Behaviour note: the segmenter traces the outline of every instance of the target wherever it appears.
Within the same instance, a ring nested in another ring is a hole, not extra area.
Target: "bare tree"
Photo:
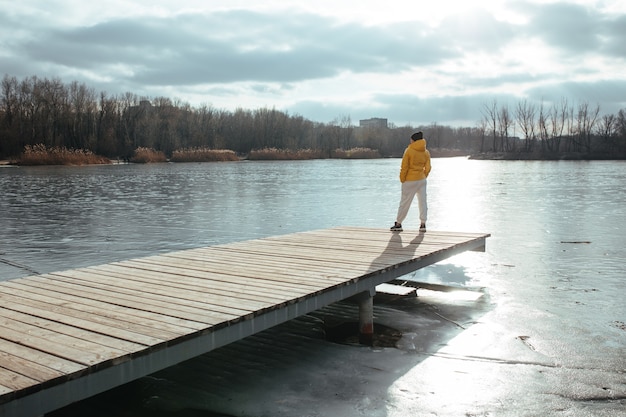
[[[19,126],[21,118],[19,102],[18,98],[19,86],[18,82],[16,78],[5,75],[1,84],[0,109],[0,114],[2,117],[0,120],[0,155],[17,154],[19,151],[17,144],[19,135]]]
[[[118,114],[119,102],[114,97],[110,97],[105,93],[101,91],[99,102],[96,133],[96,147],[95,152],[102,155],[106,155],[125,156],[123,150],[123,142],[118,140],[123,137],[118,134],[119,112]]]
[[[97,104],[95,91],[84,84],[80,84],[76,82],[72,82],[69,87],[69,108],[67,140],[77,148],[94,148],[96,143],[96,114]]]
[[[594,109],[590,109],[588,102],[584,102],[580,104],[579,103],[576,121],[577,125],[577,139],[576,143],[579,149],[583,148],[586,153],[591,153],[592,143],[592,133],[598,118],[600,110],[599,103]]]
[[[430,126],[427,129],[427,136],[429,139],[429,143],[432,148],[437,148],[448,147],[450,148],[455,147],[455,144],[449,143],[444,143],[444,137],[445,127],[440,125],[436,122],[432,122]]]
[[[353,131],[353,128],[350,115],[344,115],[340,118],[339,125],[341,128],[342,143],[342,147],[346,150],[352,148],[351,140]]]
[[[553,105],[549,116],[550,124],[550,132],[549,149],[555,152],[559,152],[561,143],[568,118],[569,110],[569,105],[567,99],[562,98],[561,103]]]
[[[540,142],[541,147],[541,151],[544,152],[547,150],[551,150],[551,144],[549,140],[548,125],[549,114],[546,110],[542,100],[539,110],[537,125],[538,134]]]
[[[574,110],[574,106],[569,106],[565,109],[564,120],[564,133],[563,137],[567,139],[565,142],[565,148],[567,151],[571,151],[575,145],[575,136],[577,132],[575,121]]]
[[[515,113],[517,122],[524,135],[524,152],[532,152],[536,138],[535,129],[536,124],[535,119],[537,108],[526,100],[522,100],[524,101],[518,102]]]
[[[17,101],[18,83],[16,78],[5,75],[2,80],[1,85],[0,108],[2,111],[4,126],[11,126],[13,121],[14,115],[17,110]]]
[[[509,137],[509,130],[513,124],[513,121],[508,107],[509,106],[505,105],[500,108],[500,110],[498,113],[498,127],[501,143],[501,149],[504,151],[508,151],[515,150],[510,147]]]
[[[606,115],[602,116],[597,126],[597,133],[600,143],[602,147],[605,152],[609,153],[613,152],[617,150],[617,117],[611,113]]]
[[[477,128],[481,138],[480,145],[480,152],[483,153],[484,151],[484,144],[486,136],[486,132],[488,124],[488,120],[485,117],[481,118],[478,124]]]
[[[622,158],[626,158],[626,109],[620,109],[617,116],[616,121],[616,135],[618,144],[617,145]]]
[[[483,105],[482,113],[487,126],[489,125],[492,135],[493,140],[492,143],[492,151],[496,153],[498,149],[497,142],[497,128],[498,118],[497,101],[494,99],[491,103]]]

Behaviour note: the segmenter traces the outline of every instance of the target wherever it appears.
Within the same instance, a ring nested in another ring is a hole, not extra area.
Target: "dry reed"
[[[251,150],[248,156],[248,160],[299,160],[318,159],[322,159],[326,156],[323,150],[305,149],[294,150],[271,148],[265,148],[258,150]]]
[[[151,163],[166,162],[167,159],[164,152],[155,150],[152,148],[140,147],[135,150],[133,156],[129,161],[136,163]]]
[[[296,160],[319,159],[331,158],[344,159],[369,159],[380,158],[380,154],[378,150],[367,148],[336,149],[330,152],[317,149],[303,149],[295,150],[271,148],[266,148],[258,150],[253,150],[249,153],[248,160]]]
[[[373,159],[381,157],[379,151],[369,148],[358,147],[345,150],[343,149],[337,149],[333,152],[332,157],[342,159]]]
[[[238,161],[239,158],[235,152],[231,150],[223,149],[197,148],[182,148],[184,149],[175,150],[172,155],[171,160],[173,162],[211,162],[234,161]]]
[[[34,145],[26,145],[16,162],[19,165],[79,165],[102,164],[109,164],[112,162],[109,159],[95,154],[89,150],[81,149],[70,149],[63,147],[48,147],[43,144],[38,144]]]

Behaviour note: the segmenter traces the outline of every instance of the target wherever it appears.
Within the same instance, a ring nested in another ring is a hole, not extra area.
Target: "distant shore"
[[[513,152],[508,152],[504,153],[481,153],[469,155],[469,159],[478,160],[486,160],[531,161],[560,161],[569,160],[573,161],[610,160],[622,160],[625,158],[620,158],[613,154],[597,153],[568,152],[554,153],[535,153]]]
[[[15,166],[43,166],[60,165],[73,166],[103,164],[145,163],[165,163],[237,161],[242,160],[300,160],[323,159],[381,159],[377,151],[372,150],[350,153],[350,151],[334,151],[332,157],[326,157],[318,152],[304,151],[266,150],[249,155],[238,156],[232,151],[214,150],[210,152],[187,152],[174,158],[167,159],[160,151],[158,157],[142,157],[127,159],[111,159],[103,157],[89,158],[83,161],[74,154],[72,158],[67,160],[62,158],[50,159],[43,157],[34,160],[6,159],[0,160],[0,167]],[[613,155],[603,154],[591,154],[574,152],[557,154],[512,152],[504,153],[494,153],[490,152],[473,154],[467,151],[455,149],[435,149],[429,149],[432,158],[464,157],[473,160],[522,161],[568,161],[617,160],[624,160]],[[403,155],[393,155],[394,158],[401,158]]]

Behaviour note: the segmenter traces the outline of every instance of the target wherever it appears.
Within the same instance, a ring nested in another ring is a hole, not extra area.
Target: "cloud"
[[[604,44],[604,50],[608,53],[619,59],[623,62],[626,57],[626,15],[620,15],[606,22],[606,32]]]
[[[449,54],[438,49],[427,38],[416,41],[409,39],[410,27],[403,35],[381,28],[368,28],[355,24],[338,23],[332,19],[308,14],[298,14],[286,19],[278,15],[237,10],[224,12],[198,14],[180,14],[176,16],[122,19],[98,23],[92,26],[56,29],[49,30],[37,39],[28,39],[18,45],[30,60],[66,67],[95,71],[99,68],[107,68],[113,72],[115,66],[125,70],[116,75],[139,84],[156,85],[186,85],[198,83],[222,83],[248,81],[289,82],[331,77],[343,72],[397,72],[408,69],[413,65],[436,62]]]
[[[525,35],[540,38],[545,43],[562,54],[570,54],[579,57],[589,54],[608,53],[622,60],[626,57],[626,15],[607,13],[585,4],[574,4],[563,2],[555,3],[541,4],[525,3],[521,10],[528,14],[529,22],[525,29]]]
[[[529,11],[531,15],[531,21],[527,28],[527,34],[541,37],[546,43],[569,53],[579,54],[583,52],[594,51],[599,47],[602,30],[597,30],[603,26],[604,20],[602,15],[580,5],[561,3],[554,3],[540,6],[535,5]]]
[[[583,82],[556,82],[536,87],[528,90],[528,96],[536,102],[545,102],[549,105],[554,102],[559,103],[563,98],[568,99],[571,105],[576,106],[585,103],[593,105],[600,105],[602,113],[616,114],[621,109],[626,108],[626,80],[609,80],[601,81]]]
[[[197,104],[210,102],[219,107],[233,108],[276,107],[320,122],[351,114],[353,120],[377,116],[402,124],[478,120],[482,104],[495,98],[541,100],[583,95],[612,109],[624,104],[618,96],[626,79],[623,70],[626,53],[626,12],[620,10],[610,12],[592,5],[561,1],[546,3],[517,1],[497,3],[473,2],[454,12],[430,4],[414,17],[397,3],[384,9],[384,20],[376,21],[376,13],[345,13],[352,6],[341,3],[342,13],[333,14],[335,8],[276,1],[257,3],[251,8],[246,1],[214,2],[179,0],[180,6],[161,0],[121,2],[115,6],[66,1],[39,3],[27,0],[0,9],[0,73],[18,76],[59,77],[65,82],[78,81],[114,95],[129,91],[144,97],[166,96]]]
[[[462,14],[453,14],[442,20],[436,29],[438,35],[435,41],[444,48],[452,48],[457,51],[466,53],[487,52],[491,53],[500,51],[508,44],[518,36],[517,25],[498,20],[490,13],[482,9],[477,9],[470,12],[466,12]]]

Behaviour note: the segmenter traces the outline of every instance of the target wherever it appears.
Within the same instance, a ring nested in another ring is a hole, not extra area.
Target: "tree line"
[[[481,151],[546,156],[554,156],[576,154],[592,158],[626,158],[626,109],[620,110],[617,115],[609,114],[600,116],[600,104],[593,106],[586,102],[572,104],[565,97],[547,106],[543,103],[537,105],[525,100],[519,101],[513,109],[507,105],[498,105],[497,100],[484,104],[482,111],[483,117],[479,124],[484,139],[481,143]]]
[[[243,156],[254,150],[269,148],[297,150],[302,149],[321,150],[330,157],[335,150],[362,147],[378,150],[382,157],[401,156],[413,131],[422,129],[434,154],[441,149],[453,149],[465,154],[480,153],[548,153],[574,152],[619,154],[626,158],[626,112],[620,111],[618,115],[599,117],[599,107],[592,108],[585,104],[575,108],[565,101],[547,108],[537,107],[523,100],[513,109],[493,102],[483,107],[484,118],[473,127],[456,128],[432,123],[426,126],[389,126],[385,128],[359,128],[354,126],[349,116],[341,116],[329,123],[319,123],[272,108],[224,110],[205,105],[193,107],[187,103],[165,97],[147,98],[129,92],[116,95],[99,92],[80,82],[63,83],[59,78],[27,77],[21,80],[6,74],[2,79],[0,93],[0,159],[16,156],[27,146],[42,145],[52,148],[86,149],[109,158],[129,159],[137,148],[149,148],[161,151],[170,157],[175,150],[196,148],[229,149]]]

